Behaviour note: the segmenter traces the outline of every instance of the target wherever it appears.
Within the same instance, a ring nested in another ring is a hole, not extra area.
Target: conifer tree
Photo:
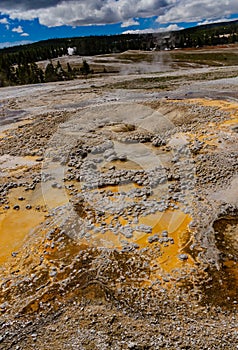
[[[51,61],[46,67],[45,72],[45,81],[48,82],[53,82],[58,80],[58,78],[53,65]]]
[[[83,60],[83,65],[80,69],[81,73],[87,77],[90,72],[91,72],[90,67],[86,60]]]

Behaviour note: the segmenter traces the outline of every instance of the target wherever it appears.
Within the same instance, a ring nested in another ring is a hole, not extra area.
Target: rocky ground
[[[0,313],[0,348],[7,349],[234,349],[238,347],[237,327],[238,279],[237,269],[238,227],[237,208],[238,158],[237,135],[238,130],[237,67],[202,67],[179,71],[172,69],[171,65],[161,73],[108,75],[83,80],[1,89],[0,165],[1,169],[0,184],[1,197],[0,218]]]

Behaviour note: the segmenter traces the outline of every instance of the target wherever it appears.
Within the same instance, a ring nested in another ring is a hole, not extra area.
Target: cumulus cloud
[[[157,22],[163,23],[200,22],[206,20],[214,20],[225,17],[229,18],[230,14],[238,13],[238,0],[218,0],[214,1],[208,0],[82,0],[78,1],[74,0],[40,0],[36,1],[28,0],[1,0],[0,5],[0,12],[9,15],[11,19],[20,19],[30,20],[38,17],[41,24],[51,27],[63,25],[75,26],[84,25],[94,25],[114,23],[122,23],[122,27],[136,24],[133,18],[147,18],[157,16]]]
[[[5,25],[9,24],[9,23],[7,18],[4,18],[0,19],[0,24],[7,24]]]
[[[179,23],[184,22],[197,22],[205,20],[211,20],[216,21],[220,19],[220,18],[229,17],[231,14],[238,13],[238,0],[218,0],[214,1],[208,0],[202,0],[198,1],[194,0],[178,0],[168,9],[166,9],[165,13],[157,17],[157,22],[162,23],[175,22]]]
[[[22,26],[19,25],[18,27],[14,27],[12,30],[12,32],[15,32],[20,34],[24,32]]]
[[[32,43],[32,41],[23,40],[23,41],[7,42],[0,42],[0,48],[4,48],[14,46],[23,45]]]
[[[121,24],[121,26],[122,28],[136,25],[140,25],[140,24],[139,22],[134,20],[135,19],[130,19],[126,21]]]
[[[21,34],[21,36],[26,37],[30,36],[29,35],[29,34],[24,32],[24,33]]]
[[[61,0],[39,0],[35,1],[29,0],[1,0],[1,8],[6,9],[13,10],[17,9],[22,10],[43,9],[48,7],[52,7],[55,6],[61,2],[63,1]]]
[[[226,18],[220,18],[222,19],[214,20],[205,20],[201,22],[197,23],[197,25],[204,25],[216,23],[228,22],[231,21],[238,20],[238,18],[234,18],[230,19]]]
[[[121,33],[123,34],[141,34],[154,33],[158,32],[158,30],[151,28],[146,28],[148,29],[144,29],[128,30]]]
[[[129,30],[122,33],[124,34],[139,34],[156,33],[161,33],[165,32],[176,31],[184,29],[183,27],[180,27],[176,24],[172,24],[166,27],[154,29],[152,28],[145,29],[139,30],[141,29],[135,30]]]
[[[159,27],[159,31],[162,32],[172,31],[176,31],[184,29],[184,27],[179,26],[176,24],[172,24],[166,27],[160,28]]]
[[[63,25],[68,25],[72,26],[85,25],[117,23],[124,23],[135,17],[150,17],[163,14],[169,3],[175,0],[83,0],[79,1],[73,0],[43,0],[39,1],[23,0],[4,0],[0,2],[0,12],[7,14],[13,19],[28,20],[38,18],[41,24],[51,27]]]

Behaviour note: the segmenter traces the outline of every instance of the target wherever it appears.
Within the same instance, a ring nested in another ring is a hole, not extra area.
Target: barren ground
[[[191,63],[191,55],[198,52],[179,52],[153,56],[131,52],[118,55],[88,58],[89,63],[95,67],[116,67],[121,73],[109,73],[72,81],[29,86],[2,88],[0,92],[0,170],[0,249],[0,349],[100,349],[237,349],[238,258],[238,65],[234,58],[237,48],[231,49],[216,49],[212,54],[232,52],[232,59],[223,65],[218,57],[215,65],[208,50],[200,50],[199,55],[209,55],[209,62],[198,57]],[[72,57],[75,62],[82,58]]]

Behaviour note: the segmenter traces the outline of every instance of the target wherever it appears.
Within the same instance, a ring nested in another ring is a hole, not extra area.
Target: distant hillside
[[[212,46],[236,43],[238,42],[238,20],[234,21],[210,24],[198,26],[182,30],[176,33],[176,45],[181,48],[186,47],[193,47]]]
[[[122,52],[128,50],[148,50],[156,48],[161,49],[167,47],[171,49],[175,47],[183,48],[184,47],[192,47],[208,45],[218,45],[238,42],[238,20],[234,21],[209,24],[194,27],[174,32],[143,34],[128,34],[101,36],[79,37],[52,39],[29,44],[0,49],[0,56],[7,54],[12,54],[15,59],[15,63],[17,62],[15,54],[25,53],[29,60],[38,61],[45,59],[55,58],[67,53],[67,47],[76,47],[76,54],[83,55],[88,55],[105,54],[113,52]]]
[[[78,37],[54,39],[51,39],[30,44],[0,49],[0,86],[15,84],[44,82],[44,73],[35,66],[35,62],[44,60],[48,60],[66,55],[69,47],[74,48],[75,54],[83,56],[89,56],[103,54],[123,52],[129,50],[159,50],[179,48],[188,48],[205,46],[230,44],[238,42],[238,21],[217,23],[199,26],[174,32],[143,34],[127,34],[103,36]],[[62,73],[61,76],[72,76],[71,71],[69,75]],[[51,71],[54,68],[50,67]],[[60,71],[60,66],[57,71]]]

